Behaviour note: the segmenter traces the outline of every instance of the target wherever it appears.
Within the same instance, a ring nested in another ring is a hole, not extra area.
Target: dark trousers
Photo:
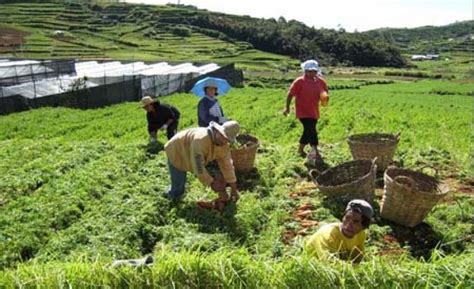
[[[177,120],[173,122],[167,127],[167,137],[169,141],[177,132],[178,124],[179,124],[179,120]]]
[[[303,126],[303,133],[300,139],[300,144],[307,145],[305,144],[309,144],[312,146],[317,146],[318,144],[318,137],[317,133],[316,126],[318,120],[317,119],[309,118],[302,118],[298,120],[300,120]]]

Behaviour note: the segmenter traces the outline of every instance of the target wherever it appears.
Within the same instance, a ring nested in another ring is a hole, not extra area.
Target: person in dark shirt
[[[180,117],[180,113],[176,107],[166,104],[162,104],[158,101],[149,96],[146,96],[141,99],[142,107],[146,110],[146,114],[148,125],[148,131],[150,138],[151,143],[157,143],[157,131],[161,129],[166,130],[168,141],[176,134]]]

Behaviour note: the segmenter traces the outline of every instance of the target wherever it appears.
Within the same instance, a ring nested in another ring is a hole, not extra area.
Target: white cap
[[[315,60],[307,60],[301,64],[301,66],[304,71],[308,71],[313,70],[319,72],[320,72],[320,70],[319,63]]]

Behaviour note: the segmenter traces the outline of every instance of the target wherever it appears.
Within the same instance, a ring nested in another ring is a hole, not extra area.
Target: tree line
[[[331,29],[315,29],[295,20],[287,21],[282,17],[278,19],[259,19],[246,16],[237,16],[211,12],[203,10],[199,10],[194,7],[181,5],[180,8],[195,9],[195,13],[187,13],[181,17],[166,17],[162,22],[168,24],[182,24],[201,28],[201,31],[215,31],[215,35],[226,35],[229,39],[248,42],[258,49],[263,51],[286,55],[302,60],[315,58],[326,64],[334,65],[379,66],[400,67],[405,66],[406,62],[397,47],[387,42],[373,39],[361,33],[349,33],[342,29],[337,30]]]

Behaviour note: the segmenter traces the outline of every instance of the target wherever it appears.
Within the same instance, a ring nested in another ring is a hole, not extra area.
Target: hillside
[[[4,39],[0,45],[0,55],[7,56],[38,58],[116,59],[123,60],[182,62],[186,61],[227,63],[236,62],[243,66],[272,69],[278,66],[286,67],[297,63],[288,57],[254,50],[250,44],[242,42],[230,42],[198,32],[192,32],[184,37],[168,26],[154,25],[152,18],[147,21],[133,9],[137,7],[152,11],[156,10],[164,14],[171,16],[183,10],[165,6],[154,7],[150,6],[116,5],[101,9],[100,13],[87,8],[88,6],[47,3],[49,4],[22,3],[18,4],[3,4],[0,13],[0,24],[1,34]],[[57,30],[64,31],[63,35],[54,35]]]
[[[352,64],[362,66],[404,66],[405,62],[396,48],[383,42],[371,40],[363,36],[334,30],[316,30],[296,21],[261,19],[210,12],[190,6],[174,5],[158,6],[123,4],[109,4],[104,6],[96,4],[78,4],[73,2],[31,3],[4,3],[0,12],[0,27],[3,37],[0,53],[23,57],[38,57],[61,58],[68,57],[91,58],[137,59],[146,60],[235,62],[256,67],[263,66],[285,70],[295,66],[296,62],[290,59],[302,59],[316,57],[326,64]],[[54,34],[58,30],[65,31],[64,35]]]
[[[425,26],[416,28],[404,29],[383,28],[362,33],[375,40],[386,41],[395,45],[405,52],[414,53],[431,53],[454,52],[454,51],[472,53],[474,52],[474,21],[462,21],[451,24],[437,27],[433,26]]]

